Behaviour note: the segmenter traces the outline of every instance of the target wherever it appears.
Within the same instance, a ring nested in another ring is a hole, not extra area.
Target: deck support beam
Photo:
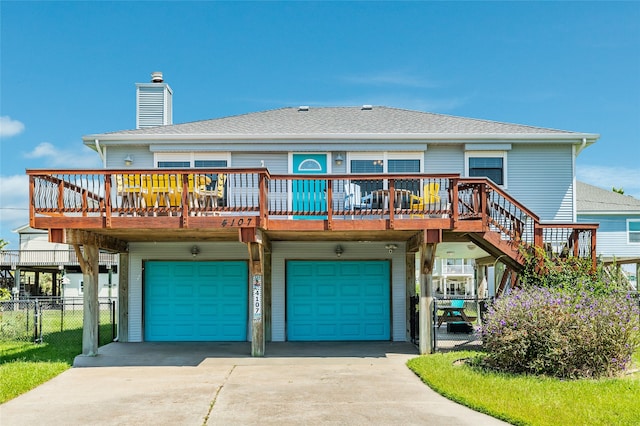
[[[434,352],[433,335],[434,330],[433,311],[434,306],[433,291],[433,270],[435,258],[436,247],[437,243],[423,243],[420,252],[420,289],[419,312],[419,346],[420,354],[430,354]]]
[[[264,245],[257,242],[248,242],[249,261],[249,265],[251,283],[250,306],[251,306],[252,328],[251,356],[256,357],[263,357],[265,352],[265,337],[264,292],[265,287],[264,274],[264,259],[265,255],[264,250]]]
[[[99,252],[97,244],[84,244],[81,251],[79,244],[73,244],[74,249],[78,258],[83,274],[83,280],[84,284],[83,293],[84,304],[83,311],[83,326],[82,349],[82,355],[89,356],[96,356],[98,353],[98,335],[99,313],[98,297],[99,279]]]
[[[129,296],[129,253],[119,253],[118,274],[118,342],[128,342],[128,327],[129,321],[128,314],[129,310],[128,306]]]

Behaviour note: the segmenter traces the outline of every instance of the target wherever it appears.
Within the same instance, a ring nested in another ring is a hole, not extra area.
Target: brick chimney
[[[172,90],[168,84],[164,82],[162,72],[151,72],[151,83],[136,83],[136,128],[138,129],[172,124]]]

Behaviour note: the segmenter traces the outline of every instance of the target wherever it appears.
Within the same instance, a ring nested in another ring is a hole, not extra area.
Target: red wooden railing
[[[158,169],[134,170],[29,170],[31,225],[37,227],[39,220],[50,228],[57,223],[62,228],[139,227],[141,223],[127,218],[157,218],[157,227],[216,227],[221,217],[242,219],[240,226],[257,226],[266,229],[322,229],[326,230],[447,229],[463,232],[484,232],[499,236],[499,241],[514,248],[522,245],[542,247],[551,255],[589,257],[595,260],[596,224],[545,224],[531,211],[489,180],[482,178],[461,178],[455,174],[271,175],[265,168],[255,169]],[[148,226],[154,219],[143,222]]]

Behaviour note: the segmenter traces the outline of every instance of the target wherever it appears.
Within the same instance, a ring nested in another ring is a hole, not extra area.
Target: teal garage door
[[[248,270],[247,263],[243,261],[222,261],[210,262],[150,261],[145,263],[144,308],[144,329],[145,341],[247,341],[248,301]]]
[[[390,340],[390,269],[388,261],[288,261],[286,266],[287,304],[286,318],[287,324],[287,340],[292,341],[382,340]]]

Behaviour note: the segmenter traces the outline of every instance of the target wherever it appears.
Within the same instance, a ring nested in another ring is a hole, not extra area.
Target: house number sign
[[[260,320],[262,317],[262,275],[254,275],[253,278],[253,320]]]
[[[240,217],[238,218],[234,218],[228,219],[226,218],[222,220],[221,225],[224,228],[228,227],[232,227],[251,226],[253,222],[253,218],[251,217]]]

